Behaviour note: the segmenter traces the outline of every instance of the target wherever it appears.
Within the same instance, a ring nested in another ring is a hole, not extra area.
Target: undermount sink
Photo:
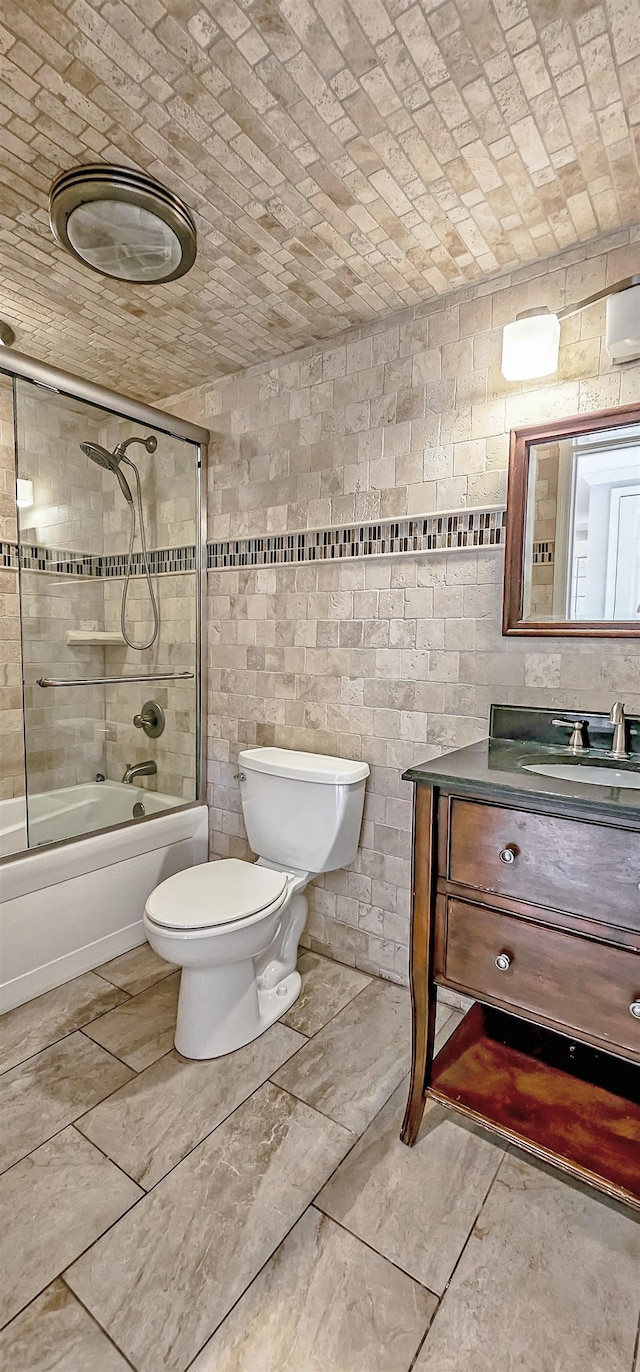
[[[557,779],[617,788],[640,789],[640,771],[635,772],[607,766],[596,766],[582,763],[570,764],[553,762],[545,764],[524,764],[523,770]]]

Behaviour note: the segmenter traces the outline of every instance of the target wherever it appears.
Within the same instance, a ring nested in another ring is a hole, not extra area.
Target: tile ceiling
[[[420,0],[52,0],[2,0],[0,7],[0,316],[13,322],[21,350],[150,400],[338,332],[344,328],[639,219],[640,27],[638,0]],[[189,276],[163,288],[124,286],[80,268],[53,243],[47,221],[48,184],[61,168],[96,160],[143,167],[186,199],[198,220],[199,256]]]

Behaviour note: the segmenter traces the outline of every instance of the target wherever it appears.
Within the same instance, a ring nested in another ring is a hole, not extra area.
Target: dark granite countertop
[[[528,740],[491,737],[408,769],[402,777],[408,781],[447,788],[458,787],[465,792],[489,797],[508,792],[513,800],[530,804],[533,799],[545,802],[545,808],[576,813],[632,821],[634,826],[640,823],[640,790],[580,782],[580,765],[614,768],[618,771],[631,770],[637,775],[640,770],[640,753],[628,762],[616,762],[606,757],[605,750],[592,749],[579,761],[562,746]],[[570,765],[576,778],[559,779],[524,770],[526,765],[550,763]]]

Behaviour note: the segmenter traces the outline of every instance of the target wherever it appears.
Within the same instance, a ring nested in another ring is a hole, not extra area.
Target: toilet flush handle
[[[246,774],[241,771],[233,775],[236,780],[242,781],[246,780]]]

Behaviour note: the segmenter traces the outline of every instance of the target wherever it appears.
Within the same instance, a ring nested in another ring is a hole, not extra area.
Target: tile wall
[[[283,567],[220,569],[209,572],[209,773],[213,855],[247,854],[235,771],[239,748],[259,742],[364,758],[371,767],[361,849],[352,869],[324,877],[312,887],[307,937],[312,946],[369,971],[405,981],[408,959],[411,790],[400,778],[404,767],[485,736],[491,701],[571,708],[607,708],[616,695],[640,711],[640,642],[503,638],[501,634],[502,552],[478,549]],[[504,503],[510,427],[640,400],[640,366],[611,369],[603,344],[604,306],[597,306],[563,323],[560,371],[550,384],[508,385],[500,375],[501,325],[538,302],[557,309],[639,269],[640,234],[619,234],[383,320],[378,324],[164,401],[165,406],[211,429],[210,538],[223,540]]]

